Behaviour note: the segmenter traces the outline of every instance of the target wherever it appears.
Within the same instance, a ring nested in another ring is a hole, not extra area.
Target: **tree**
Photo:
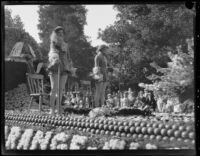
[[[13,26],[23,31],[24,29],[24,25],[22,21],[21,20],[20,16],[18,15],[16,15],[13,20],[14,23]]]
[[[13,18],[12,19],[11,12],[12,14],[11,10],[10,10],[6,8],[5,11],[5,57],[9,56],[10,53],[12,49],[16,42],[25,42],[25,45],[30,44],[36,54],[37,59],[42,57],[40,52],[39,47],[37,43],[33,37],[28,33],[24,30],[24,25],[19,15],[17,15]],[[27,46],[26,49],[28,48]]]
[[[195,90],[194,89],[194,61],[194,56],[193,45],[194,47],[193,39],[187,39],[187,49],[188,49],[187,53],[183,52],[182,47],[178,46],[175,52],[168,52],[171,61],[169,63],[168,61],[168,66],[167,68],[163,68],[157,65],[156,64],[155,62],[150,64],[158,71],[156,72],[161,72],[161,76],[157,75],[152,75],[148,77],[153,83],[152,85],[141,85],[148,90],[152,90],[156,96],[159,95],[169,98],[170,97],[175,97],[180,96],[189,90]],[[194,92],[190,95],[192,95],[190,98],[194,97]]]
[[[39,36],[42,41],[41,45],[45,51],[44,50],[44,55],[47,56],[49,50],[50,42],[50,38],[49,38],[51,33],[56,26],[61,26],[64,28],[65,32],[64,40],[69,43],[69,48],[70,54],[74,63],[74,66],[78,68],[81,79],[82,77],[87,78],[89,73],[92,69],[93,63],[93,56],[94,58],[92,51],[95,49],[87,42],[86,37],[84,34],[84,26],[86,23],[86,13],[87,11],[84,6],[80,5],[42,5],[40,6],[39,7],[39,22],[38,27],[40,31]]]
[[[13,26],[13,20],[11,14],[11,10],[10,10],[6,8],[5,11],[5,27],[9,27]]]
[[[5,9],[5,28],[6,28],[10,27],[11,29],[11,27],[14,28],[24,31],[24,25],[22,21],[21,20],[20,16],[18,15],[14,16],[14,18],[12,18],[11,13],[12,15],[12,11],[6,8]]]
[[[129,81],[136,81],[134,82],[143,81],[149,81],[145,77],[145,73],[144,69],[150,73],[156,71],[149,66],[149,62],[155,61],[159,65],[162,67],[166,67],[169,60],[169,58],[166,52],[173,49],[178,45],[182,45],[184,53],[187,49],[187,45],[185,43],[185,39],[193,37],[193,23],[194,13],[190,11],[182,4],[140,4],[138,5],[115,5],[114,8],[118,11],[117,18],[118,19],[113,25],[109,26],[104,30],[99,32],[99,37],[110,45],[118,47],[120,52],[119,54],[112,59],[119,61],[115,58],[123,58],[120,63],[124,65],[127,72],[125,72],[130,74]]]

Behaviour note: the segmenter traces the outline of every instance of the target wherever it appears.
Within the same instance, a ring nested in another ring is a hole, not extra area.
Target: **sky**
[[[89,41],[91,41],[92,46],[96,46],[104,43],[101,39],[97,39],[98,33],[99,28],[103,30],[104,29],[108,26],[112,24],[113,24],[116,19],[116,15],[117,13],[118,12],[113,9],[113,5],[85,5],[88,10],[86,17],[87,24],[84,28],[84,34],[90,38]],[[38,10],[38,5],[8,5],[4,7],[11,9],[12,13],[12,17],[19,15],[24,25],[25,30],[39,43],[41,42],[38,34],[39,30],[37,29],[37,25],[39,21]]]

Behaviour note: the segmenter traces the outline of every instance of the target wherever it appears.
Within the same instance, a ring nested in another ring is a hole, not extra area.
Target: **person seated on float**
[[[84,106],[84,100],[83,93],[80,93],[80,97],[79,104],[82,109]]]
[[[107,96],[106,105],[111,108],[114,106],[114,101],[111,94],[108,94]]]
[[[164,107],[163,111],[167,113],[170,113],[174,111],[174,109],[173,98],[169,98],[168,97],[167,102],[164,106],[163,109]]]
[[[144,107],[144,95],[142,94],[144,94],[142,90],[138,92],[138,96],[136,98],[134,105],[136,108],[141,109]]]
[[[129,106],[131,106],[131,108],[134,104],[136,100],[136,98],[134,94],[134,92],[129,92],[128,94]]]
[[[72,93],[71,96],[71,104],[73,107],[76,103],[76,98],[75,93]]]
[[[144,101],[145,99],[144,104],[145,104],[143,108],[143,110],[146,110],[155,111],[156,107],[156,103],[154,99],[153,99],[151,94],[149,91],[146,95],[146,99],[145,97]]]
[[[128,93],[129,92],[124,92],[124,97],[122,101],[122,107],[129,107]]]
[[[89,98],[86,94],[84,102],[85,108],[89,108],[90,106]]]
[[[114,107],[119,107],[119,101],[118,94],[116,92],[113,97]]]
[[[76,100],[76,104],[79,105],[80,99],[81,101],[80,92],[77,92],[75,98]]]
[[[124,103],[124,95],[121,91],[119,95],[120,99],[120,107],[123,107]]]

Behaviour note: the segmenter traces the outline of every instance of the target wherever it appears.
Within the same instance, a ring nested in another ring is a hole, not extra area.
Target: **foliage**
[[[155,64],[156,63],[151,63],[151,67],[152,66],[159,72],[163,74],[160,76],[156,75],[152,75],[148,77],[148,78],[154,82],[153,85],[145,85],[144,87],[149,90],[152,90],[156,96],[159,95],[167,97],[174,97],[179,96],[189,89],[194,88],[194,53],[193,48],[194,42],[193,44],[193,39],[187,39],[188,48],[188,52],[184,53],[181,47],[182,46],[177,47],[176,52],[169,52],[168,54],[171,60],[171,62],[167,62],[168,66],[167,68],[162,68]]]
[[[91,70],[93,65],[94,60],[93,62],[94,55],[93,57],[92,51],[94,51],[94,48],[87,42],[86,37],[84,34],[84,26],[86,23],[86,13],[87,11],[84,6],[80,5],[40,5],[39,8],[39,22],[38,27],[40,31],[39,35],[42,41],[41,46],[43,49],[43,56],[47,56],[49,50],[50,42],[50,38],[49,38],[52,31],[58,25],[63,27],[65,31],[64,40],[69,43],[69,46],[70,54],[72,58],[74,65],[74,66],[78,68],[78,73],[79,78],[82,78],[87,79],[88,74]]]
[[[41,56],[41,54],[37,43],[35,40],[29,33],[25,32],[24,27],[24,25],[19,15],[17,15],[13,18],[12,19],[11,12],[9,9],[5,9],[5,57],[9,56],[10,53],[16,42],[23,42],[25,43],[25,47],[22,49],[25,51],[30,51],[26,48],[28,48],[27,44],[29,44],[31,46],[35,53],[37,58],[40,58]]]
[[[24,30],[24,25],[22,21],[21,20],[20,16],[18,15],[14,16],[14,18],[12,18],[11,14],[12,14],[11,10],[10,10],[6,8],[5,9],[5,27],[9,27],[16,28],[20,30]]]
[[[147,82],[149,81],[145,77],[146,71],[150,73],[154,73],[156,71],[148,65],[148,63],[154,61],[162,67],[166,67],[166,64],[169,60],[166,50],[167,51],[172,49],[181,44],[184,52],[187,48],[185,41],[186,38],[191,38],[193,35],[193,22],[194,12],[189,11],[185,6],[186,5],[179,3],[181,4],[155,4],[121,5],[114,5],[114,9],[118,11],[117,17],[117,21],[113,25],[109,26],[104,30],[99,32],[99,37],[113,47],[117,47],[115,53],[112,57],[114,63],[117,67],[117,63],[118,63],[125,67],[125,73],[121,72],[123,76],[121,80],[127,81],[123,77],[129,78],[128,82],[136,82],[140,81]]]

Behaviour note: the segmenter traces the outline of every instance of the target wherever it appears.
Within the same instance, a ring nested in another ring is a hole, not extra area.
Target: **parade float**
[[[30,100],[30,97],[27,91],[25,84],[20,84],[18,87],[5,93],[5,146],[7,150],[11,149],[20,150],[55,150],[55,149],[59,150],[86,149],[91,150],[102,149],[100,150],[109,149],[195,149],[195,139],[194,114],[182,114],[170,113],[172,114],[165,113],[161,114],[157,113],[146,114],[141,111],[136,112],[136,109],[131,108],[111,109],[102,115],[100,116],[91,116],[89,110],[88,112],[82,108],[86,112],[84,113],[78,112],[78,110],[69,112],[67,111],[62,115],[53,116],[49,115],[44,110],[41,114],[35,109],[27,111],[28,104]],[[37,103],[34,104],[37,108]],[[132,113],[127,114],[128,111]]]

